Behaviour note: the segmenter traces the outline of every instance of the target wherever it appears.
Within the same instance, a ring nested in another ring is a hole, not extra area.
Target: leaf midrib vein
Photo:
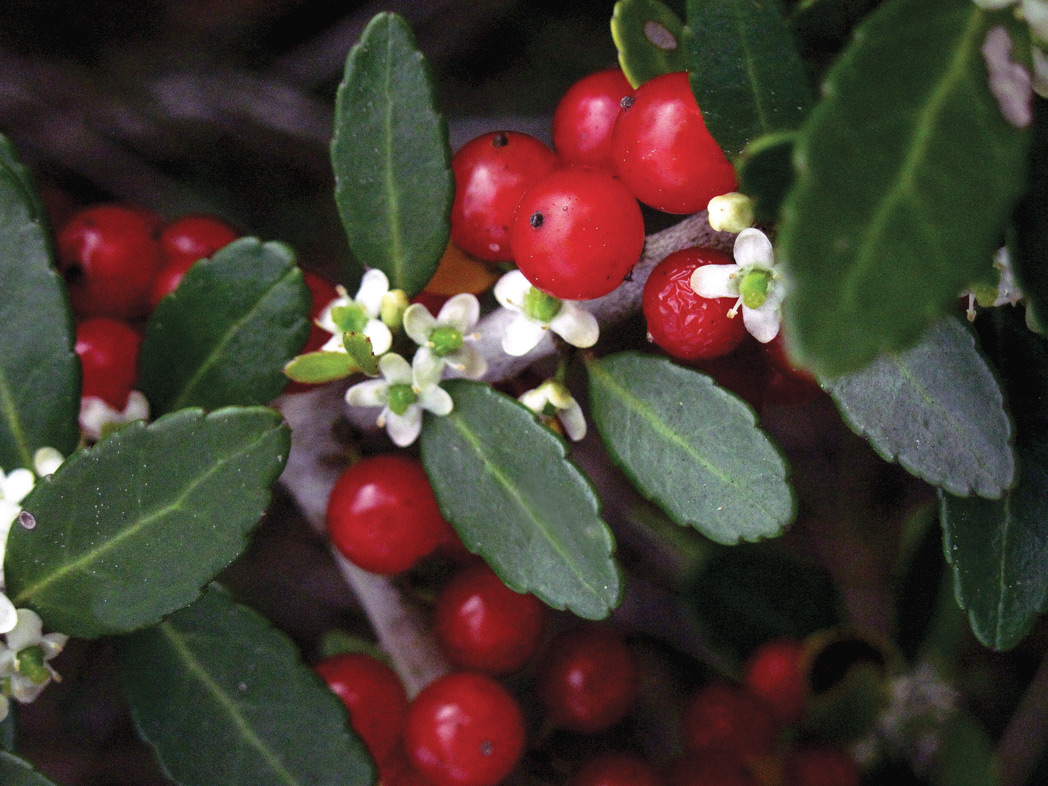
[[[10,431],[22,462],[21,467],[32,468],[32,456],[29,450],[19,414],[11,392],[5,368],[0,364],[0,407],[6,420],[10,425]],[[8,467],[8,472],[16,467]]]

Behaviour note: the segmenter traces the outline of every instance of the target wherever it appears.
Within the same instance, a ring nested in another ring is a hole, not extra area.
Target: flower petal
[[[760,230],[753,228],[748,228],[740,232],[735,241],[733,253],[736,264],[743,268],[754,265],[761,267],[769,268],[773,266],[775,261],[772,244],[768,237]]]
[[[559,409],[558,416],[569,439],[573,441],[579,441],[585,437],[587,430],[587,426],[585,418],[581,408],[577,401],[572,399],[571,404],[565,408]]]
[[[346,403],[351,406],[368,407],[380,407],[385,405],[387,398],[388,382],[380,379],[373,379],[364,381],[350,387],[346,392],[345,397]]]
[[[404,314],[402,323],[405,332],[417,345],[424,346],[429,340],[430,335],[438,323],[426,306],[420,303],[409,305]]]
[[[394,353],[387,353],[380,358],[378,363],[381,374],[388,384],[413,384],[412,366],[401,355]]]
[[[545,383],[538,387],[527,391],[518,397],[519,401],[530,410],[537,415],[541,415],[550,401],[549,392],[549,388]]]
[[[487,372],[487,362],[482,353],[475,347],[469,344],[465,344],[445,358],[455,375],[471,379],[479,379]]]
[[[0,634],[5,634],[14,630],[18,622],[17,612],[11,600],[4,594],[0,592]]]
[[[392,344],[392,334],[389,328],[381,320],[371,319],[366,324],[363,331],[364,335],[370,340],[372,348],[372,352],[376,357],[388,352]]]
[[[418,395],[418,404],[421,408],[431,412],[436,415],[440,416],[444,416],[450,413],[453,409],[454,403],[452,398],[449,393],[439,386],[434,386],[422,391]]]
[[[503,275],[496,283],[493,289],[494,296],[501,306],[510,310],[520,312],[526,294],[532,286],[520,270],[513,270]]]
[[[362,277],[360,287],[354,299],[359,304],[364,307],[369,317],[377,317],[380,311],[382,298],[390,289],[389,281],[384,272],[378,269],[370,269]]]
[[[394,444],[399,447],[405,447],[413,443],[420,434],[422,419],[422,408],[417,404],[411,404],[402,416],[389,411],[386,421],[386,430]]]
[[[342,330],[334,321],[332,317],[332,313],[335,308],[347,306],[352,302],[345,290],[340,288],[342,294],[329,302],[321,311],[314,321],[317,326],[326,331],[341,336]]]
[[[38,477],[43,477],[53,474],[65,459],[57,449],[50,447],[43,447],[34,452],[34,469]]]
[[[432,387],[442,378],[444,369],[450,358],[437,356],[429,347],[422,346],[417,350],[412,362],[414,384],[421,389]]]
[[[690,279],[690,284],[695,293],[704,298],[738,297],[739,291],[739,265],[704,265],[695,269]]]
[[[12,471],[5,476],[0,473],[0,498],[12,503],[20,503],[31,491],[35,482],[35,475],[28,469],[20,468]]]
[[[473,294],[461,293],[450,298],[440,309],[437,320],[442,325],[447,325],[455,328],[464,335],[470,331],[480,318],[480,305],[478,300]]]
[[[25,648],[39,644],[42,639],[42,621],[38,614],[32,610],[23,608],[16,611],[16,624],[6,634],[7,646],[17,653]]]
[[[537,346],[547,334],[547,327],[533,321],[522,314],[508,324],[502,338],[502,347],[504,352],[512,356],[521,356],[525,355]]]
[[[575,347],[584,348],[593,346],[599,338],[599,325],[595,316],[590,312],[569,301],[564,301],[560,310],[550,323],[549,328]]]
[[[767,343],[771,341],[778,335],[780,328],[780,316],[778,308],[773,306],[769,308],[767,303],[759,309],[751,309],[743,306],[743,321],[748,332],[760,343]]]

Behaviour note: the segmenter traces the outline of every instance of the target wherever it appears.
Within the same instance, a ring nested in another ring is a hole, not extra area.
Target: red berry
[[[806,370],[794,365],[786,353],[781,332],[771,341],[762,345],[762,351],[767,367],[767,376],[765,394],[765,401],[770,404],[789,405],[802,404],[817,398],[824,392],[816,379]]]
[[[510,231],[516,206],[527,189],[558,165],[557,156],[549,147],[528,134],[510,131],[498,131],[485,134],[470,141],[454,155],[451,165],[457,185],[451,214],[451,238],[460,248],[477,257],[491,261],[511,261]]]
[[[150,309],[154,309],[165,296],[176,289],[185,275],[196,260],[190,261],[188,257],[163,266],[154,280],[150,295]]]
[[[640,258],[645,238],[643,218],[638,203],[615,177],[602,170],[585,167],[567,167],[548,174],[529,189],[518,204],[511,237],[513,257],[519,268],[533,285],[555,297],[566,300],[588,300],[607,294],[619,286]]]
[[[330,538],[341,553],[356,565],[371,572],[390,575],[408,570],[451,536],[450,527],[440,514],[430,483],[419,461],[407,454],[389,453],[362,459],[346,469],[336,483],[328,502],[327,519]]]
[[[473,672],[457,672],[438,678],[419,693],[409,706],[404,731],[405,750],[414,766],[436,786],[494,786],[512,771],[523,753],[525,740],[524,720],[518,703],[501,685],[488,676]]]
[[[434,609],[434,632],[441,650],[452,664],[462,668],[478,670],[493,674],[506,674],[519,670],[534,656],[540,643],[547,614],[546,606],[533,595],[514,592],[483,562],[477,562],[460,571],[447,582],[438,595]]]
[[[209,257],[241,235],[227,223],[218,217],[202,214],[194,214],[185,216],[169,224],[162,230],[159,240],[162,255],[166,265],[181,263],[186,269],[196,261]]]
[[[397,745],[393,753],[377,763],[379,774],[379,785],[384,786],[433,786],[422,773],[417,770],[408,758],[401,745]]]
[[[81,397],[99,397],[119,412],[126,406],[128,395],[137,385],[137,364],[141,335],[133,328],[124,322],[104,317],[97,317],[79,322],[76,327],[76,339],[75,350],[80,359],[83,372]]]
[[[716,754],[706,754],[701,756],[687,755],[677,758],[666,768],[666,786],[761,786],[756,777],[737,759]]]
[[[744,761],[768,754],[774,749],[779,726],[770,709],[762,700],[739,687],[725,682],[713,682],[704,687],[686,703],[682,719],[682,740],[686,750],[699,754],[713,753],[726,755]]]
[[[741,315],[728,316],[736,301],[731,298],[704,299],[692,289],[690,282],[693,271],[700,266],[709,264],[728,265],[735,263],[728,254],[711,248],[693,247],[674,252],[656,265],[645,284],[643,296],[643,309],[650,338],[672,356],[689,361],[712,359],[728,354],[742,343],[747,334]]]
[[[314,667],[332,691],[338,695],[348,710],[352,727],[361,739],[376,762],[381,762],[393,753],[400,739],[409,699],[396,673],[386,664],[374,657],[363,653],[344,653],[327,658]]]
[[[618,176],[640,201],[661,211],[672,213],[691,213],[705,209],[711,197],[734,191],[737,185],[734,169],[708,131],[691,90],[686,72],[676,72],[655,77],[637,88],[632,103],[628,103],[616,121],[612,136],[612,150]]]
[[[540,665],[536,680],[538,694],[552,723],[562,729],[590,733],[607,729],[625,717],[639,694],[639,669],[632,651],[622,635],[609,627],[593,625],[564,631],[553,639]]]
[[[828,746],[797,749],[788,756],[785,764],[787,783],[791,786],[859,786],[861,782],[861,774],[853,758],[841,749]]]
[[[111,204],[93,206],[81,211],[68,221],[57,237],[57,253],[59,269],[65,276],[74,310],[80,317],[105,316],[121,319],[131,319],[147,314],[153,280],[159,269],[159,248],[147,222],[134,207]]]
[[[650,764],[636,755],[617,751],[612,751],[597,756],[586,763],[571,780],[568,786],[661,786],[662,780]]]
[[[633,89],[620,68],[611,68],[588,75],[577,82],[564,94],[557,106],[552,120],[552,135],[556,152],[565,163],[586,165],[614,171],[614,166],[611,149],[611,134],[624,97],[633,96]]]
[[[744,685],[749,692],[761,698],[774,713],[782,726],[793,725],[800,721],[805,711],[809,687],[804,665],[804,648],[802,642],[795,639],[775,639],[763,644],[750,655],[745,666]]]

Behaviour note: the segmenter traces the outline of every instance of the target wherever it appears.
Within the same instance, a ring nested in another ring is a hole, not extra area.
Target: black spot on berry
[[[622,98],[620,102],[620,106],[623,110],[627,110],[631,108],[635,100],[633,96],[626,95]]]
[[[544,221],[544,216],[540,211],[536,211],[536,212],[532,214],[529,220],[530,225],[534,228],[538,229],[543,225]]]
[[[84,276],[84,272],[82,267],[78,265],[71,265],[63,271],[63,275],[68,285],[76,285]]]
[[[492,146],[496,148],[501,148],[507,146],[509,141],[506,133],[502,132],[496,132],[492,138]]]
[[[490,740],[486,740],[481,743],[480,747],[480,751],[483,756],[491,756],[493,752],[493,746]]]

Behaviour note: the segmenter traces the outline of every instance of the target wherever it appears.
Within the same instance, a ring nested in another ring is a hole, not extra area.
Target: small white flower
[[[518,315],[507,327],[502,340],[502,348],[508,355],[521,356],[532,350],[550,330],[574,346],[581,348],[593,346],[599,337],[599,326],[594,315],[571,301],[563,301],[546,294],[534,287],[518,269],[502,275],[494,288],[494,295],[502,307]]]
[[[371,342],[373,352],[377,356],[387,352],[392,344],[392,334],[389,328],[381,319],[382,300],[390,293],[388,277],[380,270],[371,268],[362,277],[360,288],[352,299],[343,287],[338,287],[339,296],[323,309],[315,321],[317,326],[332,334],[332,338],[325,343],[320,351],[345,352],[343,337],[345,332],[363,333]]]
[[[422,365],[426,374],[440,376],[446,365],[460,376],[475,379],[483,376],[487,368],[486,360],[472,343],[479,338],[479,334],[471,332],[480,318],[480,304],[475,295],[464,293],[450,298],[442,307],[435,318],[423,304],[415,304],[408,307],[403,316],[404,332],[420,346],[412,363]]]
[[[81,398],[79,421],[81,430],[90,440],[97,441],[102,437],[107,428],[137,420],[149,419],[149,404],[143,393],[134,389],[129,395],[123,411],[116,410],[101,398],[93,396]]]
[[[573,441],[579,441],[585,437],[587,429],[586,421],[581,408],[566,386],[554,380],[547,380],[537,387],[522,394],[518,400],[539,416],[543,421],[548,421],[555,417],[559,419],[567,436]]]
[[[346,401],[350,406],[382,407],[377,422],[380,427],[384,427],[392,440],[399,448],[412,444],[421,432],[422,411],[427,410],[442,417],[452,411],[453,401],[448,393],[439,386],[440,369],[416,361],[412,366],[400,355],[388,352],[379,359],[380,379],[367,380],[350,387],[345,396]]]
[[[691,286],[698,295],[705,298],[737,297],[738,301],[728,315],[734,316],[741,305],[745,327],[760,343],[769,343],[779,333],[784,283],[780,273],[776,271],[772,243],[759,229],[749,228],[741,231],[734,242],[735,265],[707,265],[696,268],[691,278]]]
[[[983,9],[991,11],[1004,9],[1009,6],[1016,5],[1020,6],[1018,15],[1026,21],[1030,28],[1031,37],[1035,44],[1041,44],[1048,43],[1048,0],[973,0],[974,4]]]
[[[42,620],[36,613],[28,609],[18,609],[17,614],[17,624],[6,635],[6,646],[0,649],[0,676],[8,681],[4,692],[24,704],[33,701],[52,679],[57,681],[61,678],[48,662],[60,653],[68,640],[68,636],[58,633],[42,634]]]

